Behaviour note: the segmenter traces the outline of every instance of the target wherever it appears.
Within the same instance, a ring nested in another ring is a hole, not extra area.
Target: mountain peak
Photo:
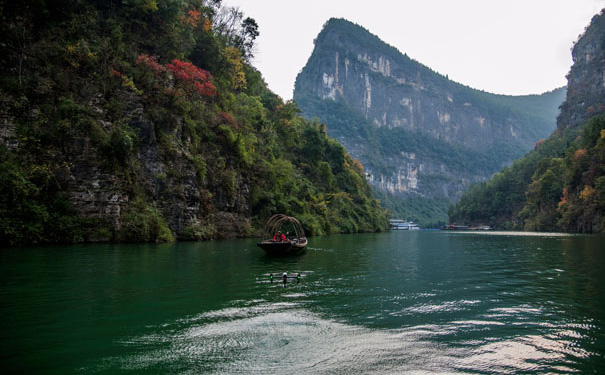
[[[555,91],[554,95],[517,97],[492,94],[470,88],[455,82],[403,54],[364,28],[344,19],[329,19],[316,39],[313,53],[296,80],[294,96],[304,115],[310,118],[317,117],[328,125],[328,132],[343,143],[350,153],[364,163],[370,179],[378,189],[397,195],[431,197],[454,202],[471,182],[484,181],[493,173],[529,151],[538,139],[546,137],[555,127],[558,106],[563,100],[564,90]]]
[[[593,17],[590,24],[573,48],[572,55],[574,63],[568,75],[568,91],[566,100],[561,107],[561,114],[558,119],[558,128],[575,126],[583,123],[588,119],[598,114],[605,113],[605,104],[603,100],[605,96],[605,8],[599,13]]]

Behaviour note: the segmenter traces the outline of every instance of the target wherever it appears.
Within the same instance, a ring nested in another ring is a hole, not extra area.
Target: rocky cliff
[[[561,107],[561,113],[557,120],[558,128],[572,127],[583,123],[588,119],[594,116],[605,112],[605,104],[603,98],[605,98],[605,32],[605,19],[602,14],[595,16],[575,45],[572,51],[573,64],[568,75],[568,88],[567,97]]]
[[[342,142],[352,155],[360,159],[364,165],[370,182],[378,189],[404,198],[415,197],[434,198],[454,202],[470,184],[485,180],[495,172],[530,150],[538,140],[547,136],[555,127],[555,119],[566,90],[560,89],[546,94],[514,97],[486,93],[455,83],[401,53],[361,27],[342,19],[330,19],[315,41],[315,48],[305,67],[297,77],[294,97],[307,118],[317,117],[328,125],[328,132]],[[448,203],[442,203],[441,219],[445,220],[445,207]]]

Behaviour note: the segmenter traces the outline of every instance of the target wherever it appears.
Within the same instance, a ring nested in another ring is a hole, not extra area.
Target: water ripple
[[[411,315],[432,313],[439,312],[448,312],[461,311],[466,310],[470,306],[481,303],[481,301],[475,300],[471,301],[463,300],[458,301],[448,301],[438,304],[421,304],[406,308],[402,310],[402,314],[407,314]]]
[[[131,355],[105,359],[97,368],[87,368],[85,372],[106,372],[116,368],[144,372],[167,372],[177,374],[281,374],[291,372],[299,374],[390,374],[413,373],[435,374],[460,372],[483,373],[499,373],[540,372],[546,369],[572,373],[570,358],[585,358],[595,354],[573,344],[583,337],[578,328],[587,328],[571,324],[567,327],[553,327],[550,333],[542,335],[513,335],[507,339],[494,338],[484,335],[475,339],[459,340],[457,345],[444,344],[440,338],[488,330],[507,324],[499,320],[498,314],[539,314],[539,310],[527,306],[493,309],[497,314],[490,319],[453,321],[442,324],[427,324],[398,329],[374,329],[343,323],[309,311],[300,303],[258,301],[251,305],[226,308],[197,315],[186,319],[188,325],[183,327],[183,319],[155,328],[156,332],[127,339],[118,344],[132,349]],[[469,300],[419,308],[415,312],[450,310],[477,304],[478,301]]]
[[[203,372],[216,374],[261,373],[282,373],[295,371],[299,374],[379,374],[401,373],[402,367],[409,371],[423,371],[427,373],[438,373],[448,370],[449,356],[457,358],[463,354],[432,341],[419,339],[424,336],[421,330],[401,331],[384,331],[349,325],[327,319],[295,306],[284,304],[265,304],[238,309],[230,308],[209,313],[192,319],[224,317],[225,320],[214,322],[201,322],[186,329],[135,337],[120,343],[126,346],[134,346],[143,352],[132,356],[108,359],[98,370],[104,371],[116,365],[123,369],[153,371],[159,368],[169,368],[171,372],[182,374]],[[156,348],[147,352],[144,347]],[[186,368],[180,368],[180,364],[187,364]]]

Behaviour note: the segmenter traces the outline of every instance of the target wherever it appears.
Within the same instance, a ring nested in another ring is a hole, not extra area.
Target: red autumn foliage
[[[155,76],[159,76],[168,71],[173,77],[176,82],[175,86],[181,89],[181,95],[183,91],[189,94],[196,93],[203,96],[216,96],[216,87],[211,83],[212,77],[209,71],[199,68],[191,63],[182,61],[175,59],[170,63],[163,65],[157,62],[157,57],[145,54],[141,54],[137,60],[137,64],[141,64],[147,66]],[[174,90],[173,95],[179,95],[179,92]]]
[[[165,65],[168,70],[173,74],[177,82],[181,83],[185,91],[192,91],[192,89],[200,95],[208,96],[212,96],[216,95],[216,88],[210,81],[212,78],[211,73],[196,66],[189,62],[186,62],[175,59],[170,63]]]
[[[544,139],[542,139],[538,140],[535,144],[534,149],[536,149],[541,145],[544,143]]]
[[[228,125],[237,130],[238,126],[236,119],[229,113],[222,111],[221,111],[218,117],[218,121],[221,123],[227,124]]]
[[[159,74],[163,73],[166,69],[165,67],[157,62],[157,58],[154,56],[150,56],[146,54],[140,54],[137,60],[137,64],[143,64],[150,68],[154,74]]]
[[[359,160],[355,159],[353,159],[353,164],[356,169],[363,174],[365,174],[363,165]]]

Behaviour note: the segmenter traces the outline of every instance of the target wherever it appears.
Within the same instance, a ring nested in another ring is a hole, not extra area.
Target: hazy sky
[[[295,0],[223,0],[224,5],[239,7],[247,17],[255,18],[259,26],[260,35],[256,41],[255,57],[252,63],[262,74],[271,89],[286,100],[292,98],[296,75],[303,68],[312,52],[314,40],[327,20],[332,17],[344,18],[360,25],[408,56],[455,81],[478,89],[501,94],[537,94],[565,85],[565,77],[571,65],[571,47],[596,13],[605,7],[605,0],[404,0],[398,1],[376,0]]]

